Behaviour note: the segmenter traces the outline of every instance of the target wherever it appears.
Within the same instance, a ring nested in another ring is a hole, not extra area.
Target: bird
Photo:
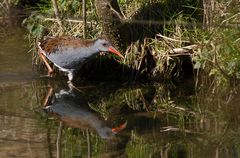
[[[45,64],[48,70],[48,77],[52,77],[53,70],[54,69],[50,66],[49,61],[53,63],[60,71],[67,72],[68,79],[68,83],[72,83],[72,81],[74,78],[77,72],[81,69],[82,65],[88,61],[90,59],[94,57],[102,52],[109,52],[114,54],[123,59],[124,59],[124,57],[121,53],[117,51],[107,39],[103,38],[98,38],[94,40],[83,40],[79,38],[73,37],[63,36],[61,37],[55,37],[53,38],[49,37],[44,40],[39,41],[38,44],[38,54]]]

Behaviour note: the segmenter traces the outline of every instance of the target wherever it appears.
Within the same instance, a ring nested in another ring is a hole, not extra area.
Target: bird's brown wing
[[[68,48],[70,47],[75,48],[87,47],[93,44],[94,42],[94,40],[82,40],[78,38],[72,37],[58,37],[54,38],[48,38],[39,42],[39,47],[43,52],[44,50],[44,54],[59,53],[68,53],[63,51],[65,50],[59,48]]]

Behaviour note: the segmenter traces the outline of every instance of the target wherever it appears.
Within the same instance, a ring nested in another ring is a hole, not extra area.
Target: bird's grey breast
[[[57,65],[57,66],[68,69],[74,69],[77,67],[81,67],[81,66],[87,59],[91,57],[95,54],[96,54],[96,51],[92,50],[91,48],[85,47],[81,48],[69,47],[59,47],[55,53],[52,53],[47,55],[48,59]]]

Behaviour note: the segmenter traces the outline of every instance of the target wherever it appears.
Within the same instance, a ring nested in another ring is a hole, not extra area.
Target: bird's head
[[[114,54],[124,59],[124,56],[113,47],[110,42],[105,39],[104,39],[100,38],[102,39],[97,39],[95,43],[95,47],[97,48],[99,52],[109,52]]]

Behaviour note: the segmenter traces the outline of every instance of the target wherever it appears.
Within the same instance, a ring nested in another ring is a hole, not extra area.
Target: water
[[[239,104],[240,98],[237,90],[230,89],[222,92],[220,88],[203,87],[198,91],[194,91],[194,84],[188,81],[186,85],[180,87],[169,84],[136,84],[82,81],[77,85],[80,90],[70,90],[66,83],[66,78],[43,79],[39,77],[41,73],[32,70],[31,61],[32,56],[26,52],[29,50],[27,41],[24,37],[25,33],[19,28],[6,32],[0,43],[0,152],[0,158],[23,157],[44,157],[48,158],[55,157],[132,157],[141,158],[152,157],[173,158],[177,157],[181,158],[222,157],[240,157],[240,109]]]

